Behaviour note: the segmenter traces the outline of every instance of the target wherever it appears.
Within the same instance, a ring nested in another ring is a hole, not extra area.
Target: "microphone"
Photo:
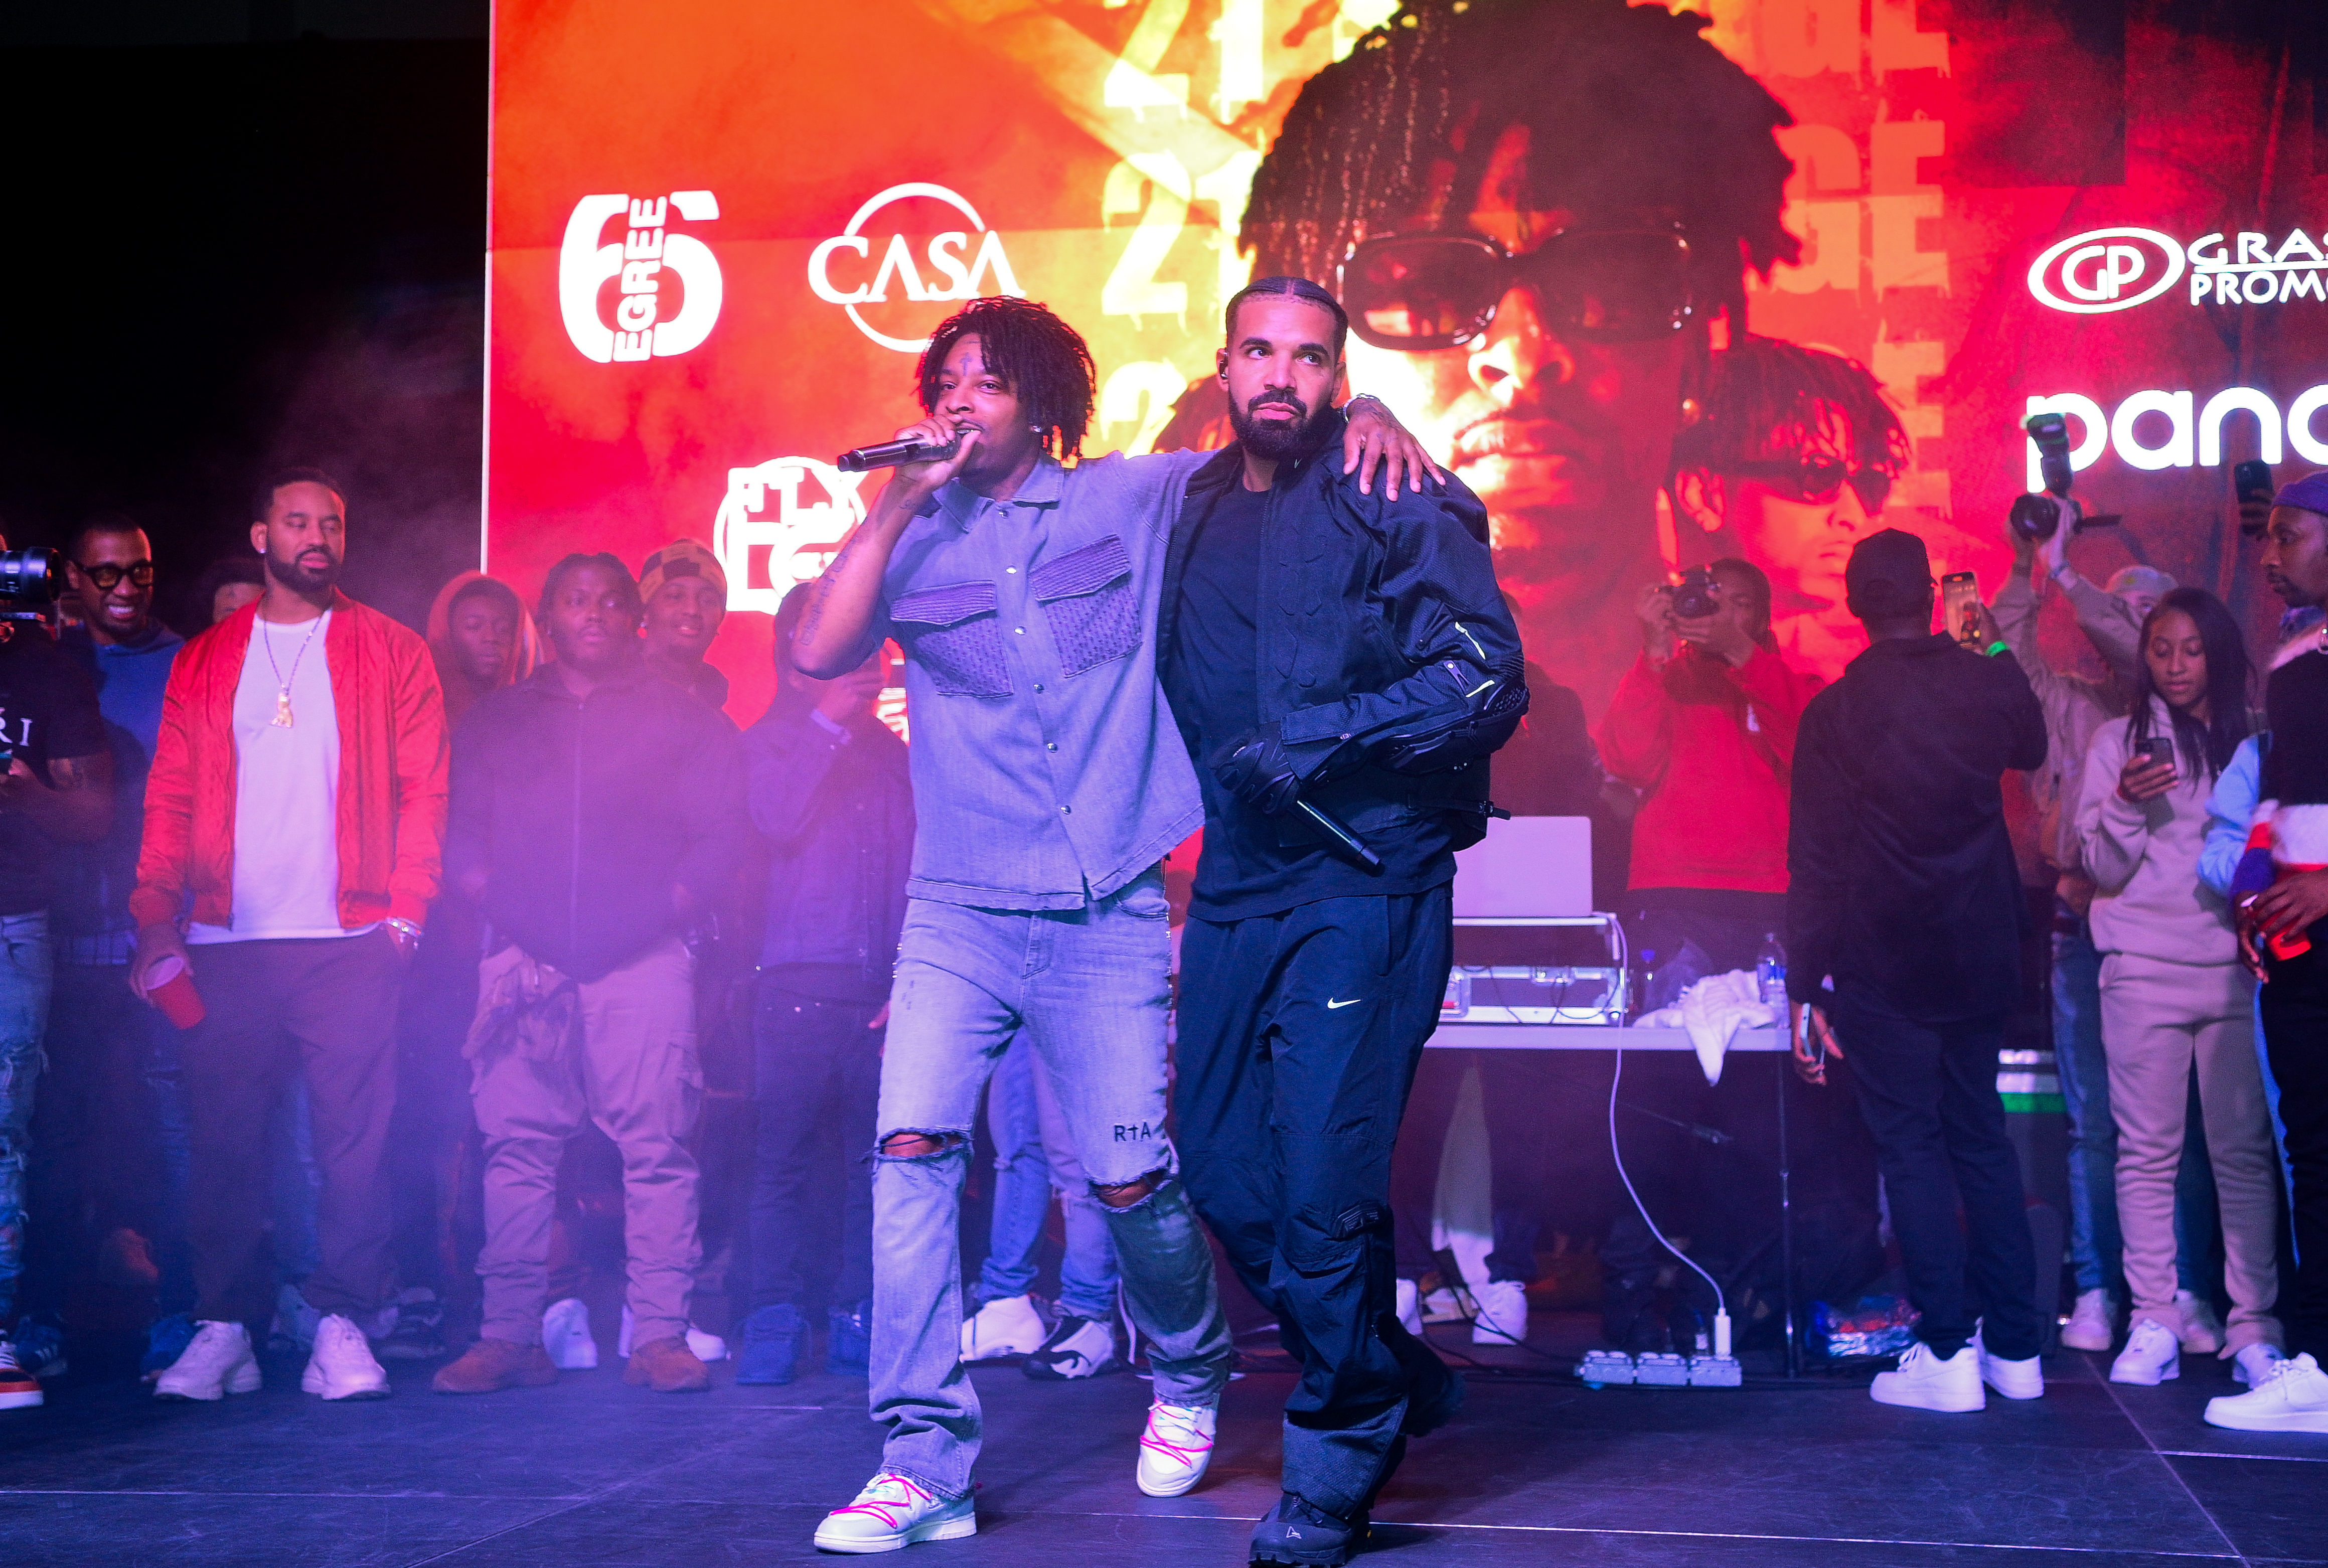
[[[1329,840],[1370,873],[1379,873],[1384,866],[1381,858],[1360,838],[1330,813],[1305,799],[1297,797],[1291,806]]]
[[[960,432],[943,446],[934,446],[909,438],[871,445],[844,452],[835,460],[835,466],[842,472],[860,473],[880,468],[952,458],[962,446]]]

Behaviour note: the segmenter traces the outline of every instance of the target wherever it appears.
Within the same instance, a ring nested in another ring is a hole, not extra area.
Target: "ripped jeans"
[[[42,911],[0,917],[0,1323],[13,1315],[23,1263],[26,1224],[25,1196],[30,1131],[37,1085],[44,1063],[42,1049],[54,974],[48,915]]]
[[[1153,869],[1114,895],[1079,909],[1016,913],[913,899],[903,931],[881,1077],[878,1133],[922,1132],[945,1146],[918,1157],[878,1156],[874,1174],[874,1293],[869,1390],[872,1418],[886,1429],[884,1464],[947,1498],[967,1495],[982,1434],[980,1401],[959,1357],[962,1300],[958,1204],[981,1089],[1022,1028],[1045,1067],[1091,1183],[1103,1188],[1156,1179],[1152,1195],[1122,1207],[1104,1206],[1132,1319],[1148,1341],[1156,1400],[1197,1407],[1216,1404],[1228,1376],[1232,1341],[1217,1295],[1209,1246],[1178,1177],[1177,1158],[1164,1128],[1169,941],[1160,874]]]

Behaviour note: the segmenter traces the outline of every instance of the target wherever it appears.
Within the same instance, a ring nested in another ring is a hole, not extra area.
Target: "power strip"
[[[1595,1349],[1587,1353],[1578,1365],[1578,1379],[1596,1389],[1615,1385],[1672,1387],[1742,1387],[1742,1371],[1733,1357],[1704,1355],[1685,1358],[1677,1355],[1648,1353],[1637,1357],[1619,1352]]]

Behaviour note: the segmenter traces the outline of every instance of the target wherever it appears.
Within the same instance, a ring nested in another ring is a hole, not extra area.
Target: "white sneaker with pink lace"
[[[973,1497],[943,1499],[905,1475],[885,1470],[875,1475],[851,1504],[829,1514],[813,1535],[813,1545],[821,1551],[865,1554],[894,1551],[919,1542],[960,1539],[977,1534]]]
[[[1159,1402],[1152,1404],[1141,1441],[1135,1478],[1141,1492],[1154,1498],[1177,1498],[1191,1490],[1206,1473],[1216,1439],[1217,1412],[1212,1407],[1190,1407]]]

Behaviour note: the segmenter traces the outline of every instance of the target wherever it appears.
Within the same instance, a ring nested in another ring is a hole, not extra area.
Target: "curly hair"
[[[1084,338],[1045,305],[1025,299],[999,296],[978,298],[944,322],[933,335],[917,366],[917,397],[925,413],[936,408],[938,377],[953,345],[962,335],[977,335],[986,368],[1012,389],[1028,420],[1042,435],[1045,449],[1062,460],[1079,456],[1094,406],[1096,369]]]
[[[546,633],[550,622],[550,613],[556,596],[567,577],[577,570],[591,567],[605,568],[618,582],[627,609],[634,620],[643,616],[643,606],[635,579],[622,560],[608,552],[590,553],[577,551],[563,557],[548,570],[538,602],[537,619]]]
[[[1743,271],[1796,260],[1800,245],[1780,224],[1783,186],[1793,166],[1772,136],[1793,117],[1749,75],[1699,35],[1708,18],[1619,0],[1409,0],[1403,9],[1304,86],[1254,179],[1240,236],[1261,272],[1333,278],[1353,243],[1394,230],[1429,199],[1439,170],[1451,170],[1455,192],[1478,191],[1503,128],[1524,126],[1532,136],[1524,198],[1537,210],[1665,207],[1677,211],[1699,262],[1702,297],[1742,317]]]
[[[1676,436],[1673,455],[1675,469],[1703,468],[1720,474],[1743,464],[1812,450],[1820,437],[1823,405],[1843,414],[1851,426],[1854,465],[1895,478],[1905,470],[1911,454],[1908,436],[1873,375],[1858,362],[1834,353],[1766,337],[1745,335],[1707,359],[1704,418]]]

